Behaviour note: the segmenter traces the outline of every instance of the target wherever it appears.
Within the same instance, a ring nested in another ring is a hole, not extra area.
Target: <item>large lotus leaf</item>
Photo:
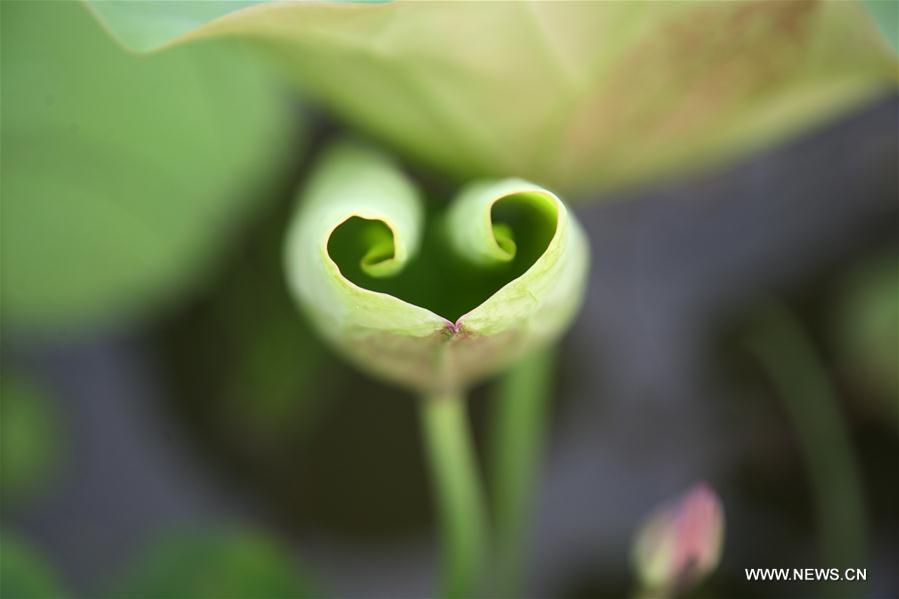
[[[411,157],[460,176],[520,176],[564,192],[593,192],[704,164],[719,163],[789,135],[897,86],[897,62],[893,51],[862,8],[851,2],[406,2],[373,5],[295,2],[255,4],[206,21],[188,32],[176,20],[183,13],[197,17],[193,3],[145,2],[122,3],[96,0],[90,4],[125,42],[144,50],[206,37],[242,35],[282,63],[303,88],[345,118],[390,142]]]
[[[2,2],[2,311],[5,325],[46,328],[133,317],[168,301],[203,275],[238,224],[266,199],[261,190],[284,165],[296,130],[284,91],[264,66],[220,42],[199,44],[156,56],[139,56],[125,50],[111,40],[82,4],[71,2]]]
[[[426,215],[415,186],[382,155],[364,147],[341,142],[325,153],[302,195],[287,238],[286,265],[289,287],[324,336],[363,369],[421,391],[456,390],[497,371],[528,351],[557,337],[572,319],[582,300],[589,251],[579,225],[558,197],[542,188],[518,179],[469,183],[441,214]]]

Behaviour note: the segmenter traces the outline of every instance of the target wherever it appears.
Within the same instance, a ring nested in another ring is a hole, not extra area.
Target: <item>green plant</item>
[[[690,169],[722,165],[896,88],[896,55],[858,4],[845,2],[510,3],[409,3],[127,2],[100,0],[75,3],[3,3],[2,303],[5,326],[56,331],[87,323],[120,322],[154,314],[203,280],[235,229],[268,200],[267,187],[295,160],[298,125],[265,61],[346,125],[375,139],[366,146],[344,141],[325,152],[304,188],[287,236],[284,265],[291,292],[322,336],[360,368],[421,394],[422,424],[444,528],[447,595],[462,596],[485,591],[514,594],[520,586],[520,567],[553,370],[555,342],[571,323],[581,302],[588,268],[588,245],[571,210],[555,193],[576,201]],[[501,374],[490,441],[492,509],[488,510],[468,427],[464,395],[472,384]],[[421,192],[387,151],[458,192],[454,201]],[[110,41],[97,22],[130,47],[150,56],[130,55]],[[497,563],[496,589],[484,586],[484,563]],[[877,6],[882,25],[896,10]]]
[[[422,394],[422,425],[445,530],[448,595],[470,596],[477,587],[487,555],[487,520],[465,413],[465,392],[473,383],[552,343],[569,325],[582,299],[588,260],[587,244],[576,221],[556,195],[523,180],[474,182],[462,190],[433,224],[427,225],[417,190],[389,161],[375,151],[356,145],[340,144],[326,151],[303,193],[286,241],[286,271],[292,292],[323,336],[362,369],[414,390]]]

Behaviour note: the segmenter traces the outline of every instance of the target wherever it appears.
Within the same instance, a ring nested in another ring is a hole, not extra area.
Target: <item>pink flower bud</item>
[[[694,586],[715,569],[719,562],[723,543],[724,522],[723,507],[717,494],[706,483],[699,483],[683,496],[656,509],[641,526],[637,534],[633,549],[633,560],[643,588],[667,595],[680,593]]]

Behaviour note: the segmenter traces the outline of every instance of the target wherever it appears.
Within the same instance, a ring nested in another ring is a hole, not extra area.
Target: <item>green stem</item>
[[[548,401],[550,396],[555,363],[554,348],[547,348],[533,353],[519,362],[502,377],[496,388],[493,406],[490,463],[496,542],[496,594],[501,597],[519,596],[522,582],[522,565],[531,529],[529,524],[533,513],[533,492],[540,463],[547,420]]]
[[[487,520],[467,414],[465,397],[454,393],[423,397],[421,416],[424,437],[442,529],[442,550],[444,585],[444,595],[450,598],[473,597],[481,581],[487,550]]]
[[[786,308],[773,304],[765,312],[759,326],[748,340],[748,346],[763,367],[781,399],[792,421],[800,448],[807,466],[816,504],[817,527],[820,535],[822,566],[827,567],[865,567],[866,541],[866,519],[859,475],[854,458],[848,429],[841,415],[838,398],[811,341]],[[836,585],[830,585],[837,597],[847,590]]]

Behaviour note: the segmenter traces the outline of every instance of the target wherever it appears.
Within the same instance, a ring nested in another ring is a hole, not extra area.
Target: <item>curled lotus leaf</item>
[[[324,337],[349,359],[371,373],[419,391],[429,392],[460,389],[496,372],[526,352],[558,337],[571,321],[581,303],[589,258],[587,240],[572,213],[554,193],[519,178],[476,182],[467,185],[445,209],[428,211],[416,186],[388,159],[371,148],[342,141],[324,153],[301,195],[286,239],[286,269],[290,290]]]

